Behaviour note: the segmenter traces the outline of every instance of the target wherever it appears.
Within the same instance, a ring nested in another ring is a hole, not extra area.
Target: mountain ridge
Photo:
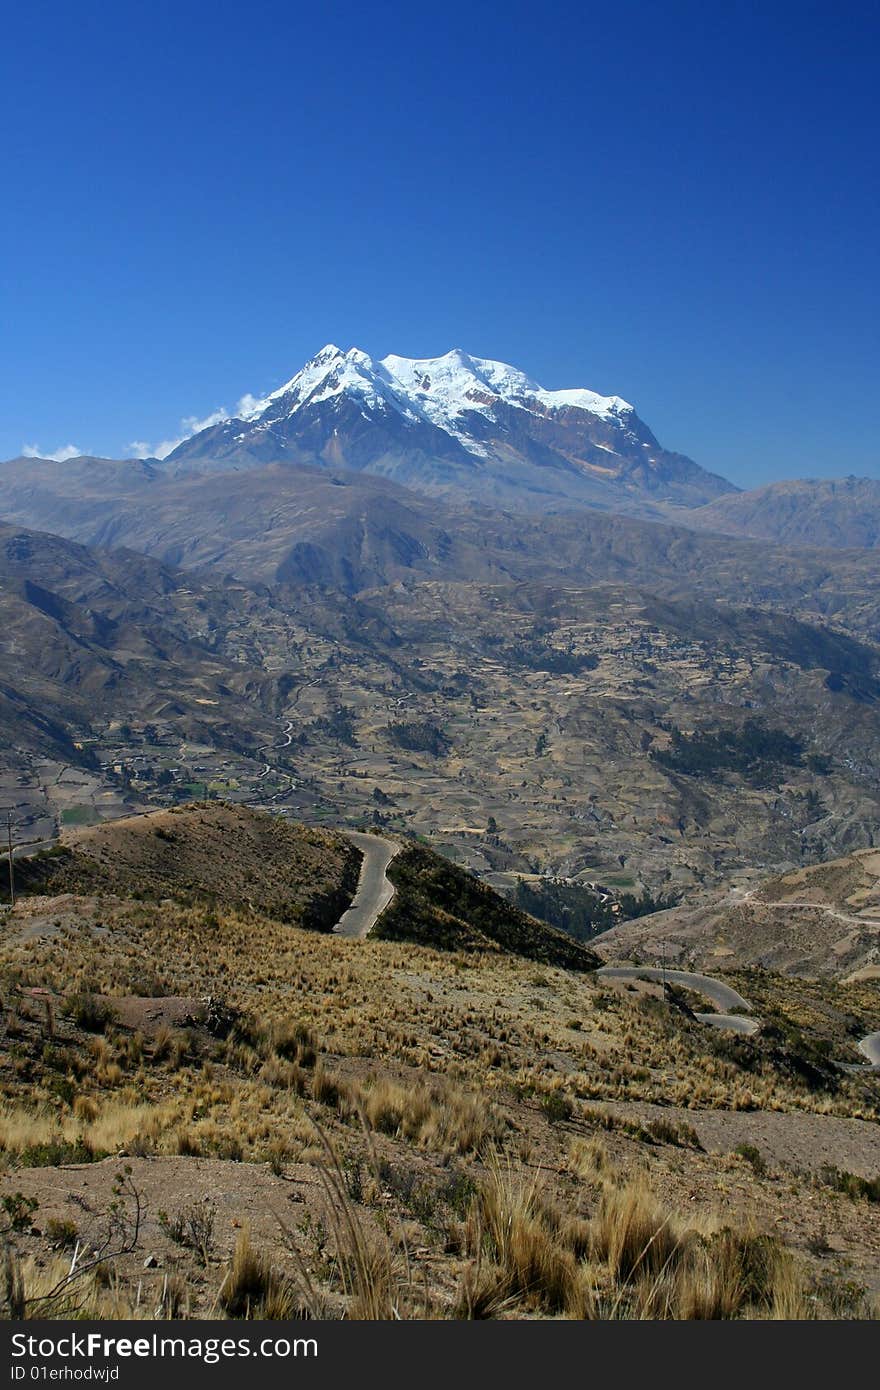
[[[851,475],[841,478],[779,480],[751,490],[725,496],[690,512],[687,518],[687,525],[717,533],[793,546],[875,549],[880,543],[880,480]]]

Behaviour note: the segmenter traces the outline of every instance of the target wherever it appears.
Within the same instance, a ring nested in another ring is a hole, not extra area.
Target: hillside
[[[111,821],[97,827],[67,831],[62,844],[16,863],[17,893],[41,899],[65,894],[216,905],[260,913],[277,921],[329,932],[349,905],[357,886],[361,855],[343,833],[300,824],[246,808],[212,801]],[[372,934],[377,937],[420,942],[440,950],[503,951],[576,970],[593,970],[598,960],[580,944],[509,904],[507,900],[432,850],[412,843],[397,856],[389,873],[396,895]],[[9,899],[4,881],[0,901]]]
[[[247,873],[203,807],[157,819],[207,850],[202,880],[189,852],[175,869],[174,843],[128,825],[77,836],[73,854],[104,874],[100,844],[120,856],[119,891],[22,898],[0,932],[0,977],[7,1045],[0,1049],[0,1190],[11,1266],[38,1315],[132,1317],[138,1308],[168,1316],[372,1318],[857,1317],[868,1315],[878,1294],[878,1233],[871,1216],[880,1161],[877,1076],[840,1071],[827,1059],[850,1056],[840,1005],[854,1028],[867,1031],[877,1020],[876,988],[854,984],[804,1002],[787,1038],[730,1039],[656,997],[593,975],[461,940],[449,952],[407,940],[342,940],[225,900],[252,891]],[[320,880],[335,842],[248,817],[237,820],[251,868],[269,855],[271,893],[289,899],[281,879],[291,836]],[[451,897],[461,902],[462,880],[413,847],[397,880],[401,899],[445,922]],[[100,1251],[113,1280],[89,1270],[69,1284],[70,1252],[79,1239]],[[486,891],[472,889],[463,906],[488,935],[499,913]],[[763,988],[780,998],[781,978],[767,975]],[[141,872],[149,894],[130,888]]]
[[[395,897],[370,934],[378,939],[416,942],[436,949],[505,952],[569,970],[590,971],[600,964],[597,957],[578,942],[512,906],[485,884],[422,845],[410,844],[392,862],[388,874],[395,887]]]
[[[805,867],[771,879],[746,892],[736,889],[721,899],[695,909],[682,907],[621,924],[595,939],[595,949],[606,960],[658,963],[664,953],[668,962],[709,973],[757,967],[786,975],[843,980],[880,979],[880,852],[868,848],[842,858]]]
[[[688,525],[739,537],[761,538],[788,547],[849,548],[875,548],[880,542],[880,480],[851,476],[821,480],[807,479],[779,481],[760,488],[721,497],[689,513],[686,519]]]
[[[347,906],[356,887],[360,855],[345,837],[329,831],[295,824],[244,808],[209,802],[110,822],[99,827],[68,832],[61,847],[16,865],[20,891],[48,896],[64,893],[213,903],[260,912],[279,920],[329,930]]]
[[[197,571],[199,583],[226,582],[231,574],[245,584],[280,588],[283,602],[304,585],[322,585],[349,596],[392,583],[429,581],[593,584],[609,582],[640,585],[673,598],[692,596],[778,607],[810,619],[820,617],[872,638],[880,631],[880,560],[874,552],[771,548],[761,541],[713,536],[680,523],[692,513],[674,512],[675,520],[649,521],[593,510],[537,516],[457,504],[454,497],[432,500],[385,478],[350,471],[278,464],[217,475],[171,477],[138,465],[28,460],[0,464],[0,521],[56,533],[87,546],[126,547],[148,555],[165,566]]]
[[[259,601],[234,586],[203,588],[184,575],[133,551],[92,549],[48,534],[0,524],[0,706],[5,716],[0,727],[0,750],[23,748],[76,763],[95,761],[84,748],[98,720],[167,720],[181,735],[234,747],[253,743],[256,734],[270,727],[260,704],[267,676],[241,660],[238,644],[231,654],[223,650],[228,637],[240,628]]]
[[[610,558],[601,545],[590,561],[596,569],[630,573],[626,582],[549,584],[541,579],[470,581],[408,577],[353,595],[319,585],[231,580],[221,567],[187,572],[129,551],[104,551],[10,527],[0,527],[4,724],[0,792],[13,811],[17,843],[48,843],[64,828],[209,796],[283,811],[301,821],[385,826],[392,834],[421,835],[498,888],[513,889],[517,875],[537,873],[605,882],[624,891],[703,892],[740,871],[806,863],[870,846],[877,821],[878,653],[873,643],[833,625],[760,606],[686,593],[683,579],[665,594],[636,585],[623,521]],[[254,483],[249,553],[259,554],[264,499]],[[851,576],[821,560],[828,583],[850,592]],[[725,577],[706,560],[707,587]],[[742,557],[723,556],[731,571]]]

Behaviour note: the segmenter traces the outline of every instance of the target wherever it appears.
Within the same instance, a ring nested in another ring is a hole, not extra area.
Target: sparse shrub
[[[197,1253],[203,1264],[207,1265],[213,1249],[216,1208],[213,1202],[205,1201],[194,1203],[187,1207],[181,1208],[172,1218],[165,1210],[159,1210],[157,1214],[158,1224],[171,1241]]]
[[[270,1035],[272,1048],[277,1056],[305,1067],[314,1066],[317,1056],[317,1041],[311,1029],[301,1022],[285,1022],[276,1026]]]
[[[17,1161],[21,1167],[38,1167],[93,1162],[107,1156],[107,1151],[94,1147],[82,1136],[73,1141],[62,1139],[51,1140],[27,1146],[20,1150]]]
[[[63,1006],[63,1013],[79,1027],[91,1032],[102,1033],[115,1018],[114,1010],[106,1001],[91,993],[81,992],[67,997]]]
[[[221,1135],[213,1145],[213,1151],[218,1159],[234,1162],[242,1162],[244,1157],[243,1145],[236,1135]]]
[[[880,1176],[868,1180],[858,1174],[839,1169],[833,1165],[823,1165],[820,1174],[821,1181],[835,1190],[855,1199],[863,1198],[872,1203],[880,1202]]]
[[[76,1244],[79,1234],[76,1222],[69,1218],[58,1218],[52,1217],[46,1222],[45,1235],[52,1244],[62,1248],[72,1247]]]
[[[19,1191],[13,1194],[7,1194],[0,1198],[0,1206],[8,1223],[8,1229],[14,1232],[21,1233],[29,1231],[33,1224],[33,1213],[38,1209],[38,1200],[31,1196],[27,1196]]]
[[[573,1102],[560,1090],[556,1089],[549,1092],[542,1097],[541,1108],[548,1121],[553,1124],[570,1120],[574,1111]]]
[[[749,1163],[756,1175],[763,1175],[767,1170],[766,1161],[758,1148],[751,1143],[743,1142],[734,1148],[734,1153]]]
[[[686,1122],[674,1122],[663,1117],[659,1117],[646,1122],[645,1128],[648,1134],[658,1143],[666,1143],[679,1147],[696,1149],[702,1152],[703,1146],[694,1127]]]

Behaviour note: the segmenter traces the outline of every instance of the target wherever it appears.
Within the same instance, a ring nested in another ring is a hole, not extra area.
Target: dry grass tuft
[[[490,1106],[443,1083],[405,1087],[387,1077],[373,1080],[360,1091],[359,1104],[364,1117],[371,1129],[415,1143],[419,1147],[450,1154],[478,1153],[490,1143],[502,1138],[502,1126]]]
[[[489,1179],[478,1194],[469,1213],[466,1240],[470,1253],[477,1259],[487,1257],[498,1269],[498,1281],[493,1291],[486,1272],[476,1286],[484,1305],[493,1299],[507,1301],[517,1297],[531,1305],[549,1312],[567,1312],[576,1318],[587,1315],[586,1289],[573,1251],[567,1248],[560,1237],[558,1216],[542,1199],[537,1182],[527,1185],[499,1160],[496,1154],[490,1165]]]
[[[267,1256],[253,1247],[249,1230],[245,1228],[240,1232],[229,1268],[218,1293],[218,1304],[229,1318],[279,1321],[295,1317],[298,1311],[298,1295],[294,1284],[277,1273]]]
[[[595,1261],[606,1262],[614,1280],[625,1283],[637,1275],[649,1274],[655,1275],[666,1269],[679,1252],[683,1236],[674,1230],[669,1215],[664,1213],[642,1179],[638,1178],[622,1187],[608,1185],[604,1191],[597,1214],[592,1223],[592,1255]]]

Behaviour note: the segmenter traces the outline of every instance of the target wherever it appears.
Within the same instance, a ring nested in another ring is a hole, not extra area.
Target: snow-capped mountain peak
[[[327,344],[292,378],[267,396],[259,399],[247,397],[247,409],[234,418],[252,425],[267,427],[278,420],[287,418],[306,407],[344,394],[358,399],[368,408],[390,407],[400,409],[398,402],[388,400],[389,390],[369,355],[355,347],[344,351],[333,344]]]
[[[211,469],[288,462],[373,471],[425,490],[518,501],[528,506],[554,505],[557,499],[592,499],[598,505],[615,505],[620,498],[642,493],[693,506],[729,490],[731,486],[677,455],[667,454],[627,401],[582,387],[549,390],[509,363],[472,356],[459,347],[433,358],[416,359],[391,354],[377,361],[361,349],[328,343],[285,384],[261,398],[244,397],[231,418],[225,415],[169,452],[165,461],[171,469]]]
[[[260,400],[247,396],[247,408],[235,417],[250,424],[266,417],[266,424],[342,394],[356,399],[367,409],[395,410],[410,421],[421,419],[452,434],[473,454],[483,455],[486,450],[463,429],[463,417],[473,413],[491,419],[499,404],[546,414],[568,409],[580,409],[602,420],[621,420],[634,409],[618,396],[605,397],[585,388],[553,391],[544,389],[520,370],[503,362],[472,357],[458,347],[437,358],[413,359],[390,354],[378,362],[356,347],[344,351],[334,344],[326,344],[290,381]]]

